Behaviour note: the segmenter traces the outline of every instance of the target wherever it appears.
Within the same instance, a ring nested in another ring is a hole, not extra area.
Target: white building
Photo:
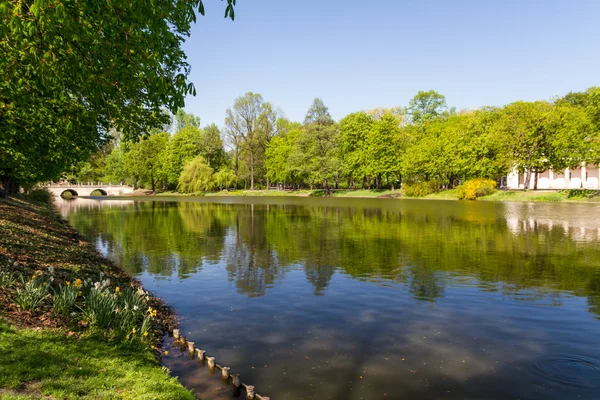
[[[595,165],[585,165],[585,163],[580,167],[573,169],[568,168],[564,170],[558,171],[549,170],[538,175],[538,180],[537,189],[600,189],[600,174],[599,167]],[[509,189],[525,189],[525,174],[519,174],[516,169],[507,176],[506,184]],[[534,189],[535,175],[532,173],[530,181],[529,189]]]

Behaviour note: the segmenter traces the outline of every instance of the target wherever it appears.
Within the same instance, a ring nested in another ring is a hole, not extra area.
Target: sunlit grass
[[[109,399],[113,398],[136,399],[195,399],[193,395],[179,384],[176,379],[169,376],[168,371],[161,368],[151,352],[141,345],[129,344],[114,345],[93,337],[81,338],[66,335],[58,331],[47,330],[15,329],[0,319],[0,389],[0,397],[4,399],[16,399],[39,398],[43,396],[64,399]]]

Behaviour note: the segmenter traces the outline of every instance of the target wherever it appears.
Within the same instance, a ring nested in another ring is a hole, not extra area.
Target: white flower
[[[97,291],[99,289],[101,285],[100,282],[96,282],[94,283],[94,287]]]
[[[133,308],[134,311],[137,311],[138,310],[138,306],[136,305],[134,305]]]
[[[50,274],[53,274],[54,272],[54,268],[55,267],[52,266],[48,267],[48,270]]]

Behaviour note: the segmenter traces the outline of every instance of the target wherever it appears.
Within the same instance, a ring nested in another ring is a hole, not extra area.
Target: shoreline
[[[400,200],[405,199],[413,200],[417,199],[428,200],[506,202],[583,203],[600,203],[600,191],[589,191],[576,189],[568,190],[539,190],[535,191],[515,190],[497,190],[491,195],[479,197],[475,200],[460,200],[455,189],[447,190],[420,197],[404,197],[401,190],[380,190],[370,189],[359,190],[333,189],[330,198],[347,198],[370,199],[377,198],[396,199]],[[300,190],[296,191],[284,190],[239,190],[235,191],[211,192],[192,194],[184,194],[176,192],[161,192],[137,191],[131,194],[114,197],[142,197],[146,196],[151,198],[170,197],[196,198],[207,197],[325,197],[324,190]]]
[[[34,394],[59,398],[100,397],[134,397],[195,399],[195,395],[186,388],[161,365],[162,341],[169,328],[177,325],[173,309],[158,298],[143,290],[141,283],[120,267],[101,255],[92,243],[83,238],[60,214],[54,206],[33,201],[21,196],[0,200],[0,335],[0,398],[26,399]],[[115,297],[129,288],[145,293],[145,303],[150,307],[150,327],[138,340],[128,339],[120,342],[114,337],[107,337],[105,332],[93,330],[86,319],[78,315],[73,322],[57,316],[56,307],[59,288],[81,286],[83,290],[86,283],[95,281],[99,273],[107,280],[106,293],[113,289]],[[46,286],[47,294],[35,308],[24,310],[16,286],[22,291],[38,278]]]

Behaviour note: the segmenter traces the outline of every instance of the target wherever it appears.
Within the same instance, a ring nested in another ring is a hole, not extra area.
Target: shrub
[[[467,181],[461,185],[457,188],[457,192],[459,199],[470,200],[474,200],[479,197],[490,195],[494,193],[496,189],[496,183],[494,180],[485,178],[478,178]]]
[[[64,285],[60,285],[53,297],[53,313],[66,319],[68,319],[71,313],[75,311],[77,298],[80,292],[81,284],[79,280],[72,284],[68,282]]]
[[[226,167],[223,167],[217,172],[213,175],[214,181],[217,187],[221,189],[227,189],[231,187],[235,184],[237,178],[234,171],[231,170]]]
[[[15,293],[15,300],[21,311],[34,311],[49,295],[49,290],[50,282],[45,280],[42,275],[41,271],[37,271],[30,280],[26,281],[22,274],[20,277],[20,286],[17,287]]]
[[[54,200],[54,194],[49,191],[45,188],[34,188],[26,191],[26,197],[35,201],[46,204],[51,204]]]
[[[597,190],[585,189],[569,189],[567,190],[561,190],[560,193],[565,195],[569,199],[587,199],[595,197],[599,195],[599,193]]]
[[[421,182],[406,184],[403,185],[403,195],[407,197],[423,197],[440,191],[439,187],[439,183],[435,181],[427,181],[425,182]]]

